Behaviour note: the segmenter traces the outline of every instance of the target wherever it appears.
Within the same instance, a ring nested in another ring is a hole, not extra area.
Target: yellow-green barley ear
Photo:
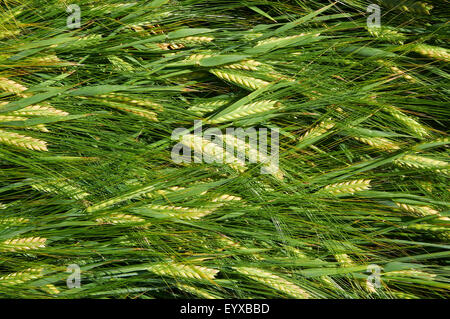
[[[90,195],[90,194],[86,192],[82,189],[78,187],[73,185],[73,181],[69,180],[65,180],[60,178],[56,178],[58,179],[46,180],[37,182],[32,184],[32,188],[38,191],[49,193],[63,194],[72,198],[77,199],[82,199]]]
[[[371,36],[375,37],[381,40],[387,41],[396,44],[403,44],[406,39],[406,36],[393,28],[385,26],[372,26],[367,28],[367,29]]]
[[[113,66],[114,70],[121,72],[131,72],[135,69],[133,67],[130,63],[126,62],[122,59],[116,56],[108,56],[108,59],[112,66]]]
[[[448,49],[440,47],[428,45],[426,44],[418,44],[412,49],[416,52],[422,55],[430,58],[447,62],[450,62],[450,53]]]
[[[0,218],[0,225],[3,225],[7,227],[16,226],[22,225],[29,222],[29,219],[20,217],[7,217],[3,218]]]
[[[401,1],[381,0],[382,4],[389,8],[393,8],[400,11],[425,15],[430,15],[431,10],[434,8],[433,5],[427,3],[422,1],[400,0]]]
[[[230,64],[223,66],[223,68],[230,69],[240,70],[251,71],[256,71],[261,64],[260,62],[253,60],[244,60],[244,61],[237,63]]]
[[[183,284],[177,284],[177,287],[181,290],[185,291],[191,294],[202,298],[203,299],[220,299],[220,297],[216,296],[198,288],[189,285]]]
[[[214,111],[225,105],[229,104],[231,102],[228,100],[214,100],[216,101],[204,102],[195,104],[188,108],[188,110],[200,115],[200,116]]]
[[[398,145],[394,142],[386,138],[380,137],[363,137],[353,136],[354,139],[361,142],[369,145],[374,148],[389,152],[395,151],[400,149],[400,146]]]
[[[292,297],[300,299],[307,299],[312,297],[307,291],[303,289],[291,282],[281,277],[267,271],[258,268],[248,267],[233,267],[237,272],[263,284],[274,289],[284,293]]]
[[[180,142],[188,147],[195,152],[200,153],[204,156],[209,157],[217,163],[223,163],[228,165],[239,172],[243,172],[245,169],[245,162],[232,154],[227,152],[224,148],[213,142],[203,138],[203,137],[192,134],[187,134],[180,137]]]
[[[316,193],[321,194],[331,194],[336,196],[340,196],[351,195],[357,192],[364,191],[370,189],[370,184],[371,180],[358,179],[360,180],[355,180],[334,184],[328,185],[323,188]]]
[[[158,275],[163,276],[167,276],[177,278],[181,278],[203,280],[213,280],[219,271],[220,270],[200,266],[194,265],[189,265],[172,262],[167,262],[165,263],[155,264],[147,267],[147,270]]]
[[[321,122],[303,134],[299,139],[300,142],[307,141],[305,140],[315,139],[320,137],[325,134],[336,125],[335,124],[331,118],[330,118],[326,120]]]
[[[33,150],[44,151],[48,151],[47,146],[47,142],[34,138],[16,133],[3,130],[0,130],[0,143]]]
[[[227,81],[249,90],[256,90],[264,87],[270,84],[269,82],[240,73],[234,71],[222,69],[211,69],[210,72],[219,78]]]
[[[449,240],[450,238],[450,229],[449,227],[441,226],[425,223],[422,223],[418,224],[412,224],[407,226],[407,228],[416,231],[422,231],[428,233],[434,233],[439,237],[445,240]]]
[[[96,219],[96,221],[100,224],[140,224],[145,222],[145,219],[133,215],[120,213],[110,213]]]
[[[119,95],[112,93],[113,94],[102,95],[98,96],[100,97],[110,101],[116,102],[120,102],[128,104],[132,104],[138,106],[154,109],[158,111],[163,111],[163,106],[160,104],[153,101],[151,101],[147,99],[140,99],[138,98]]]
[[[10,112],[9,114],[13,115],[26,116],[66,116],[70,113],[55,108],[51,106],[47,103],[42,103],[44,104],[36,105],[31,105],[21,109]]]
[[[282,46],[286,43],[291,41],[291,40],[307,36],[312,36],[317,37],[321,34],[316,32],[316,33],[310,32],[312,33],[301,33],[301,34],[284,37],[274,37],[259,41],[257,43],[255,46],[256,47],[269,44],[272,45],[277,45]]]
[[[34,250],[40,248],[44,248],[45,246],[46,238],[34,237],[26,237],[28,238],[23,238],[11,239],[4,241],[0,243],[0,251],[7,252],[14,252],[26,250]]]
[[[160,217],[181,219],[190,220],[194,220],[199,219],[214,212],[217,207],[205,208],[196,208],[175,206],[155,205],[147,205],[144,207],[155,211]]]
[[[384,109],[389,113],[396,119],[401,123],[403,124],[419,137],[426,137],[430,136],[430,134],[429,130],[415,119],[405,114],[397,108],[393,106],[385,106]]]
[[[439,160],[432,159],[427,157],[414,155],[406,155],[393,161],[394,163],[400,166],[421,169],[425,169],[434,170],[446,174],[450,174],[450,169],[449,171],[450,166],[447,162]]]
[[[446,220],[450,220],[450,219],[441,215],[439,211],[432,208],[428,206],[418,205],[413,205],[397,202],[394,203],[403,211],[415,216],[423,217],[424,216],[436,216],[439,218],[437,219]]]
[[[22,271],[8,274],[9,275],[1,276],[0,279],[0,286],[13,286],[21,284],[26,282],[29,281],[41,278],[43,275],[43,268],[29,268]]]
[[[269,111],[274,109],[278,109],[282,107],[282,104],[277,101],[268,100],[260,101],[244,105],[243,105],[232,111],[218,117],[215,117],[209,121],[216,124],[229,121],[233,121],[244,117],[252,115]]]
[[[0,77],[0,90],[11,93],[17,95],[21,97],[28,97],[32,95],[24,92],[29,89],[23,85],[12,80],[4,77]]]
[[[111,101],[103,100],[104,104],[108,106],[116,109],[134,114],[152,121],[158,122],[157,114],[154,112],[147,109],[144,109],[139,107],[133,106],[126,104],[119,103]]]

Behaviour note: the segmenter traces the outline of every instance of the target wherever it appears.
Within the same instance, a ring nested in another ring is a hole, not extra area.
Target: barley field
[[[128,298],[275,299],[447,299],[450,295],[450,175],[448,122],[450,97],[449,0],[412,1],[364,0],[223,1],[173,0],[134,1],[114,0],[0,0],[0,298],[29,299]]]

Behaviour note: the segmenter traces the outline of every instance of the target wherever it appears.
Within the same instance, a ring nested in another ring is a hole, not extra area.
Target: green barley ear
[[[215,124],[220,123],[237,120],[238,119],[248,116],[269,111],[274,109],[278,109],[282,107],[282,104],[276,101],[268,100],[264,100],[262,101],[256,102],[244,105],[243,105],[232,111],[218,117],[215,117],[209,121]]]
[[[418,44],[412,49],[416,52],[422,55],[430,58],[447,62],[450,62],[450,54],[449,50],[441,47],[438,47],[425,44]]]
[[[47,146],[47,142],[34,138],[16,133],[3,130],[0,130],[0,143],[33,150],[44,151],[48,151]]]
[[[256,90],[264,87],[270,84],[269,82],[240,73],[233,71],[221,69],[211,69],[210,72],[219,78],[227,81],[249,90]]]
[[[258,268],[248,267],[233,267],[237,272],[250,278],[254,280],[264,284],[274,289],[284,293],[292,297],[300,299],[306,299],[311,298],[311,295],[306,291],[298,286],[287,280],[274,274]]]
[[[331,194],[337,196],[353,195],[354,193],[370,189],[370,184],[371,180],[358,179],[360,180],[349,181],[335,184],[328,185],[318,191],[318,194]]]
[[[163,276],[167,276],[177,278],[181,278],[203,280],[213,280],[219,271],[220,270],[194,265],[189,265],[171,262],[156,264],[147,267],[147,270],[158,275]]]
[[[7,252],[13,252],[25,250],[32,250],[45,247],[45,243],[47,239],[38,237],[27,237],[29,238],[24,238],[10,239],[0,243],[0,251]]]

